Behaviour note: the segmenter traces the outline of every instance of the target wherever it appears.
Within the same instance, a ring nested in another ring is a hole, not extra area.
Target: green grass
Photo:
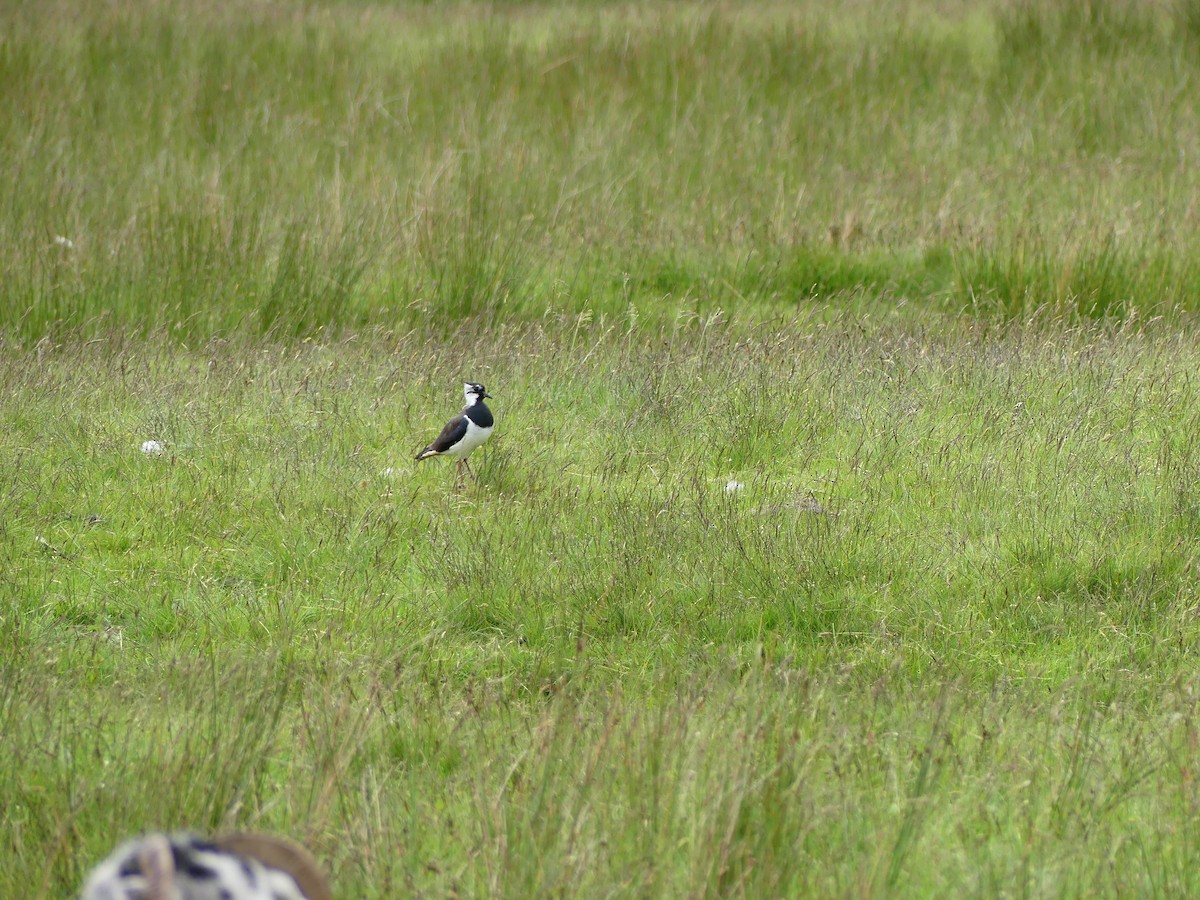
[[[51,896],[66,892],[118,834],[150,827],[265,827],[307,839],[334,870],[341,894],[667,894],[1188,892],[1196,887],[1187,835],[1194,826],[1196,523],[1196,339],[1166,326],[1067,329],[1060,321],[997,327],[823,312],[761,330],[706,318],[656,336],[598,320],[496,330],[466,325],[451,338],[373,333],[342,343],[180,345],[121,338],[4,355],[4,613],[2,814],[8,828],[4,891],[48,879]],[[456,494],[449,468],[409,460],[451,407],[457,372],[469,370],[493,389],[502,430],[477,461],[481,483]],[[151,437],[169,448],[158,458],[138,450]]]
[[[1200,493],[1196,113],[1189,87],[1200,73],[1197,4],[940,3],[772,5],[143,3],[0,7],[0,650],[0,896],[68,897],[119,838],[151,828],[261,828],[302,839],[330,869],[338,896],[1184,896],[1200,890],[1196,852]],[[497,435],[475,458],[480,481],[457,493],[449,466],[411,460],[455,408],[462,379],[481,379],[496,396]]]
[[[103,4],[6,8],[0,38],[0,152],[9,172],[0,189],[0,265],[6,276],[0,323],[29,342],[61,329],[167,328],[195,339],[235,332],[284,336],[439,319],[449,327],[462,315],[535,321],[549,311],[622,313],[632,301],[646,317],[747,306],[777,314],[857,288],[883,299],[933,301],[951,310],[982,305],[1019,317],[1043,306],[1092,316],[1135,306],[1147,313],[1195,308],[1198,291],[1194,153],[1200,122],[1187,88],[1200,72],[1194,4],[1159,7],[1109,0],[1064,6],[1046,3],[770,6],[494,5],[225,4],[201,8],[174,0],[145,0],[118,10]]]

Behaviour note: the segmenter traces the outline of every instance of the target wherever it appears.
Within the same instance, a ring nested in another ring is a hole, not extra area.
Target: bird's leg
[[[474,472],[470,469],[469,462],[465,457],[462,461],[463,465],[465,465],[466,470],[473,480],[478,481],[478,479]]]
[[[463,472],[464,460],[460,459],[457,462],[457,469],[456,488],[461,489],[464,485]]]

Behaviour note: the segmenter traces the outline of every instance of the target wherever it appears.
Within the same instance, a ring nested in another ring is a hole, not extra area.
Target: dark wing
[[[460,414],[449,421],[438,437],[417,455],[416,459],[420,460],[426,457],[443,453],[461,441],[467,435],[468,425],[465,415]]]

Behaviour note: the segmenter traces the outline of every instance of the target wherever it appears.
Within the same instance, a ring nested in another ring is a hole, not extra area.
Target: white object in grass
[[[148,456],[161,456],[165,451],[164,447],[158,440],[148,440],[143,442],[140,448],[142,453]]]

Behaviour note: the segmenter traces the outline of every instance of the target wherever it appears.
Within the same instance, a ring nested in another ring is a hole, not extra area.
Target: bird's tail
[[[427,447],[415,456],[415,460],[418,461],[434,456],[439,455],[438,451],[434,450],[429,447]]]

